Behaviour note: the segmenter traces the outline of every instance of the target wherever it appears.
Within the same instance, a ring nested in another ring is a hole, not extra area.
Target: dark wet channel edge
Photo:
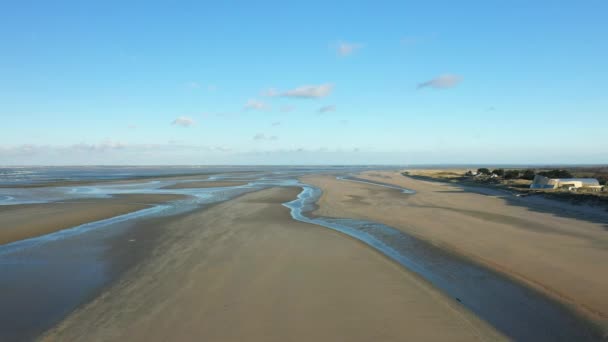
[[[379,223],[348,219],[338,219],[308,216],[321,194],[321,190],[311,186],[303,186],[303,190],[296,200],[285,204],[291,211],[293,218],[299,221],[323,226],[344,233],[369,245],[423,278],[510,338],[519,341],[601,341],[601,332],[591,323],[581,318],[563,305],[548,298],[539,292],[484,267],[448,252],[396,229]]]

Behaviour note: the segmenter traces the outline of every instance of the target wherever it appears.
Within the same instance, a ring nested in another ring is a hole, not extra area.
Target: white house
[[[562,178],[552,179],[540,175],[536,175],[533,182],[530,186],[531,189],[552,189],[565,188],[569,189],[584,188],[593,188],[600,189],[601,187],[598,180],[593,178]]]

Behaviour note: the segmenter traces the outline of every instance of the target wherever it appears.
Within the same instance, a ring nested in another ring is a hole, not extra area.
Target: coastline
[[[607,327],[605,311],[607,299],[602,290],[608,280],[601,270],[601,264],[608,245],[601,224],[568,217],[559,217],[543,211],[535,211],[505,202],[501,197],[466,192],[448,185],[419,181],[404,177],[397,172],[367,172],[357,176],[367,180],[391,184],[416,191],[414,196],[404,195],[399,191],[361,183],[340,181],[328,176],[303,177],[304,181],[324,190],[315,214],[327,217],[349,217],[387,224],[441,248],[455,253],[525,284],[572,308],[575,312],[594,322],[605,332]],[[586,279],[586,290],[576,290],[581,279]],[[555,256],[553,250],[564,248],[567,254]],[[583,226],[579,230],[572,227]]]
[[[574,317],[562,309],[555,310],[543,303],[543,297],[555,298],[545,291],[550,289],[537,288],[538,284],[530,283],[525,279],[517,278],[520,272],[505,268],[500,263],[492,264],[469,250],[457,250],[459,240],[449,241],[441,240],[441,236],[430,240],[424,234],[418,235],[416,229],[421,229],[410,221],[406,228],[369,216],[358,216],[345,211],[352,210],[358,214],[367,213],[373,207],[372,214],[394,219],[413,214],[414,221],[421,219],[442,222],[449,218],[448,222],[455,225],[472,223],[471,219],[477,219],[489,224],[489,228],[496,228],[495,224],[502,224],[501,229],[520,228],[530,222],[525,220],[524,214],[511,217],[514,213],[503,208],[491,203],[490,208],[503,214],[497,216],[497,212],[486,212],[470,206],[476,202],[486,204],[482,199],[491,198],[490,202],[500,198],[498,194],[488,190],[482,194],[463,191],[433,183],[408,180],[403,184],[403,176],[393,178],[394,172],[380,172],[374,171],[361,174],[357,177],[342,176],[337,179],[326,174],[306,175],[300,178],[313,185],[319,181],[323,182],[323,193],[314,191],[312,201],[305,201],[306,205],[302,207],[289,205],[296,195],[294,186],[299,188],[298,182],[277,182],[278,187],[251,192],[247,195],[242,194],[227,201],[205,206],[196,210],[168,216],[143,216],[135,220],[117,221],[120,223],[112,223],[112,229],[102,229],[85,233],[80,237],[76,236],[52,242],[40,249],[23,250],[10,257],[11,251],[4,259],[5,266],[24,257],[27,263],[35,262],[24,270],[32,274],[26,278],[17,275],[22,269],[16,264],[6,268],[7,281],[0,283],[0,288],[12,288],[11,283],[39,283],[41,278],[48,277],[47,273],[57,269],[59,275],[69,271],[69,265],[62,259],[69,254],[83,254],[90,262],[94,270],[102,265],[105,275],[97,274],[92,276],[100,284],[91,286],[84,284],[89,290],[88,294],[75,299],[71,297],[72,303],[56,302],[60,306],[73,309],[79,307],[76,311],[60,313],[57,317],[63,317],[69,313],[69,319],[85,308],[97,301],[125,281],[130,281],[136,278],[149,276],[155,272],[157,268],[169,261],[161,259],[169,250],[173,250],[173,257],[179,257],[178,245],[184,249],[191,248],[200,249],[201,244],[211,248],[214,244],[198,241],[199,247],[193,247],[193,241],[184,241],[185,236],[192,233],[191,238],[195,240],[202,230],[210,229],[223,232],[221,236],[231,236],[236,225],[241,230],[265,230],[267,225],[280,225],[280,229],[272,234],[278,234],[284,229],[298,229],[302,230],[319,229],[326,231],[337,230],[341,239],[345,238],[359,245],[364,249],[374,253],[408,273],[418,284],[442,298],[442,305],[448,305],[451,309],[464,314],[468,321],[483,321],[482,327],[492,324],[491,331],[500,330],[508,336],[522,338],[538,337],[541,341],[551,336],[571,336],[569,340],[579,332],[586,332],[585,324],[579,325]],[[404,233],[421,240],[421,244],[407,245],[411,242],[399,245],[393,245],[391,240],[384,241],[391,248],[405,248],[409,251],[397,257],[364,237],[341,230],[332,228],[332,224],[341,224],[338,222],[347,222],[353,232],[360,228],[362,232],[378,229],[376,237],[381,240],[392,235],[391,239],[404,239],[398,235],[403,234],[394,229],[391,234],[391,227],[401,229]],[[203,189],[211,185],[222,187],[239,186],[239,181],[211,180],[205,181],[184,179],[173,183],[179,185],[175,193],[192,195],[197,193],[195,185],[200,182]],[[146,202],[145,196],[149,196],[148,200],[166,200],[169,192],[162,190],[157,194],[122,195],[102,200],[126,200],[130,196],[131,204],[153,206],[159,205]],[[85,198],[58,203],[35,204],[4,206],[18,209],[22,206],[30,209],[37,206],[54,204],[67,206],[80,205],[99,204],[99,198],[89,199]],[[45,301],[44,291],[27,294],[20,289],[23,295],[14,294],[8,303],[23,298],[39,298],[39,301]],[[57,290],[65,287],[64,283],[74,276],[66,274],[63,280],[57,275],[50,276],[56,284],[50,284],[50,293],[54,285]],[[530,227],[534,232],[543,234],[561,232],[559,225],[548,231],[542,224]],[[189,268],[183,268],[178,271],[164,270],[174,275],[181,275],[187,283],[191,277],[202,277],[202,274],[186,276]],[[509,324],[519,324],[523,322],[531,322],[538,327],[527,332],[518,327],[509,328]],[[503,308],[504,314],[479,308],[477,301],[482,301],[486,305]],[[302,208],[307,216],[317,217],[319,222],[303,221],[295,208]],[[557,299],[579,314],[581,310],[571,305],[572,297]],[[465,289],[475,288],[478,284],[493,290],[482,290],[478,295]],[[278,215],[279,210],[287,210],[284,206],[291,208],[293,217],[286,218],[284,214]],[[529,312],[543,313],[547,323],[530,316]],[[261,204],[268,207],[262,212],[250,213],[251,207],[260,206]],[[518,283],[525,283],[527,287],[508,285],[515,282],[510,280],[500,281],[500,276],[514,280]],[[430,265],[430,273],[420,272],[419,263]],[[60,212],[46,212],[47,217],[63,217],[64,215]],[[0,315],[0,321],[4,321],[3,327],[13,318],[6,315]],[[36,263],[40,261],[56,265],[51,267],[38,267]],[[249,265],[254,269],[263,270],[268,266],[264,264]],[[527,288],[534,289],[527,297],[517,294],[517,290],[528,294]],[[16,323],[29,325],[28,318],[20,318]],[[373,229],[375,222],[387,224],[386,229],[379,227]],[[144,273],[134,276],[133,272],[138,272],[147,267],[153,267]],[[582,237],[571,232],[564,236],[579,239]],[[290,244],[299,239],[298,235],[289,237]],[[29,219],[27,209],[18,216]],[[479,222],[473,228],[473,238],[478,232],[474,229],[480,229]],[[415,189],[412,196],[408,191],[403,191],[403,187]],[[456,285],[445,287],[445,281],[449,282],[456,281]],[[303,185],[304,190],[298,197],[313,188]],[[554,331],[551,335],[542,334],[543,329]],[[572,326],[572,328],[560,329],[551,329],[551,327]],[[37,243],[39,239],[25,241],[26,244]],[[284,282],[298,275],[291,274],[287,279],[277,281]],[[309,247],[309,253],[315,249],[316,242]],[[139,284],[137,289],[144,289],[149,285]],[[431,248],[424,247],[424,241],[429,241]],[[229,251],[221,250],[217,252],[226,256]],[[197,216],[186,224],[181,221]],[[308,256],[303,251],[297,259]],[[173,315],[183,315],[177,308]],[[255,255],[270,252],[263,249]],[[83,260],[83,273],[88,268]],[[166,276],[157,276],[157,280],[162,278],[165,283]],[[41,328],[34,328],[23,330],[37,331]],[[21,243],[18,248],[9,247],[9,250],[19,250]],[[17,310],[31,310],[26,306]],[[479,282],[474,282],[475,277],[481,277]],[[268,216],[266,210],[276,213]],[[155,182],[154,189],[164,189],[159,187]],[[450,272],[457,272],[458,276],[454,273],[454,277],[450,276]],[[284,309],[290,312],[299,308]],[[356,223],[357,219],[369,221]],[[104,251],[100,256],[94,251]],[[236,209],[236,213],[224,212]],[[209,255],[198,255],[203,259]],[[264,286],[269,287],[275,286],[269,283]],[[439,269],[431,264],[436,262]],[[485,274],[481,268],[489,270]],[[10,306],[17,308],[16,302]],[[242,216],[243,211],[250,214]],[[94,322],[95,318],[91,315],[90,319]],[[337,217],[336,222],[330,217]],[[430,227],[431,232],[437,227]],[[587,320],[590,316],[582,315]],[[472,267],[466,265],[482,265]],[[256,240],[254,244],[262,243]],[[58,295],[53,295],[55,301]],[[468,204],[463,208],[462,203]],[[273,192],[277,194],[265,195]],[[154,267],[148,265],[156,263]],[[85,320],[79,324],[86,324]],[[113,204],[119,206],[119,202]],[[213,272],[219,271],[213,268]],[[59,329],[56,325],[53,329]],[[403,333],[403,336],[411,336]],[[112,297],[117,295],[113,292]],[[221,189],[220,193],[226,190]]]
[[[440,183],[462,188],[462,189],[474,192],[487,193],[493,192],[528,198],[529,200],[544,201],[544,205],[551,203],[555,204],[560,203],[567,207],[574,207],[582,211],[590,211],[585,209],[590,208],[604,212],[608,212],[608,198],[605,196],[599,196],[599,194],[570,192],[550,191],[534,190],[529,188],[529,184],[514,186],[509,184],[476,182],[471,180],[463,180],[461,178],[444,178],[431,175],[426,175],[414,172],[406,171],[404,176],[421,181]],[[450,172],[463,174],[467,171],[458,169],[460,170],[449,170]],[[421,170],[424,171],[434,171],[432,170]]]
[[[415,338],[429,340],[494,340],[503,338],[486,324],[408,271],[360,242],[325,228],[293,221],[283,203],[293,199],[299,188],[273,188],[248,194],[203,210],[199,210],[166,222],[165,234],[150,256],[91,302],[83,306],[46,334],[44,340],[89,338],[94,339],[164,340],[169,339],[185,340],[189,336],[205,337],[214,340],[284,340],[288,337],[305,340],[316,339],[327,340],[345,336],[352,340]],[[161,284],[151,279],[164,279]]]

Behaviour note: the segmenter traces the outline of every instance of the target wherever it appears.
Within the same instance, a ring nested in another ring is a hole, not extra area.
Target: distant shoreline
[[[608,211],[608,196],[589,193],[578,193],[554,191],[545,191],[519,187],[515,187],[503,184],[484,183],[454,178],[444,178],[431,175],[411,174],[408,170],[402,173],[406,176],[417,180],[441,183],[471,188],[486,189],[506,193],[519,197],[533,197],[537,196],[548,200],[552,200],[575,205],[586,205]]]

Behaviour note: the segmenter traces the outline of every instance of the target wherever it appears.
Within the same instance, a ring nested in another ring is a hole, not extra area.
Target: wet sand
[[[28,238],[39,236],[86,223],[101,220],[147,208],[157,204],[179,199],[185,197],[180,195],[144,194],[130,194],[128,195],[118,195],[111,198],[94,198],[57,202],[0,206],[0,245]]]
[[[331,217],[349,217],[379,222],[401,230],[440,247],[457,253],[509,276],[530,286],[569,306],[579,313],[601,325],[606,330],[608,319],[608,275],[605,264],[608,259],[608,240],[605,223],[587,220],[582,216],[578,219],[560,215],[565,209],[563,205],[555,206],[534,202],[526,202],[527,198],[504,199],[505,195],[472,193],[447,184],[414,180],[397,172],[368,172],[358,176],[365,179],[401,186],[416,191],[415,195],[406,195],[397,190],[380,187],[376,185],[340,180],[330,176],[316,176],[304,177],[303,181],[319,187],[324,191],[315,214]]]
[[[43,338],[48,341],[71,340],[187,341],[192,340],[219,341],[357,341],[450,340],[459,341],[504,339],[490,327],[463,309],[461,305],[437,291],[424,281],[360,242],[326,228],[294,221],[282,203],[292,200],[301,190],[296,188],[274,188],[244,195],[236,199],[171,220],[160,220],[164,233],[151,255],[98,297],[72,314]]]
[[[201,188],[229,187],[239,186],[248,184],[248,182],[230,181],[188,181],[184,182],[181,182],[161,188],[164,189],[180,189]]]
[[[84,186],[87,185],[104,185],[127,184],[131,184],[152,181],[169,181],[192,180],[204,180],[214,176],[223,175],[239,176],[245,178],[252,175],[261,173],[257,171],[227,171],[225,172],[208,172],[188,174],[182,174],[155,176],[145,176],[133,177],[125,176],[124,178],[108,179],[74,180],[57,180],[26,184],[0,184],[0,188],[34,188],[57,187]]]

